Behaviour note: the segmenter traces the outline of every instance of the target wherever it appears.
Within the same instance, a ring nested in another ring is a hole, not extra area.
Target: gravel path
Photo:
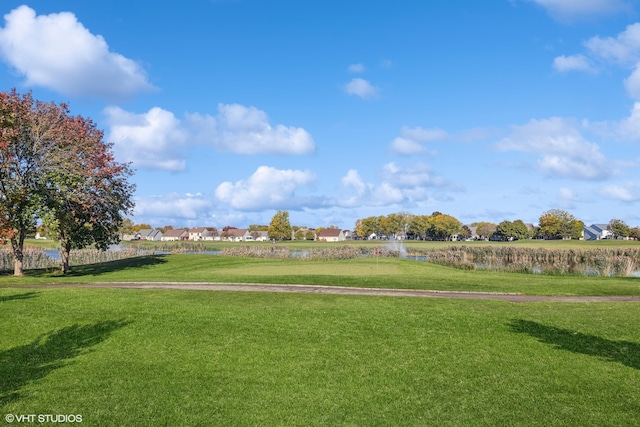
[[[156,283],[152,282],[106,282],[102,283],[30,285],[21,285],[20,288],[46,288],[50,287],[79,288],[113,288],[136,289],[168,289],[220,291],[264,292],[329,294],[348,295],[394,296],[407,297],[442,298],[500,300],[514,302],[542,302],[546,301],[567,302],[640,302],[640,296],[536,296],[513,293],[419,290],[412,290],[326,286],[302,285],[252,284],[173,282]]]

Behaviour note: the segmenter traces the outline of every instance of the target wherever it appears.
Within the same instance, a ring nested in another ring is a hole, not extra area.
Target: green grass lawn
[[[0,414],[80,414],[87,426],[212,426],[282,425],[413,426],[471,426],[475,425],[542,426],[640,426],[640,311],[635,303],[511,303],[495,301],[319,295],[112,289],[33,289],[1,288],[0,301]]]
[[[0,285],[50,283],[80,283],[100,281],[106,282],[123,281],[128,282],[147,281],[300,284],[383,288],[504,292],[517,292],[534,295],[640,295],[640,277],[603,277],[557,276],[460,270],[419,261],[394,258],[364,258],[345,260],[264,259],[188,254],[172,254],[137,258],[100,264],[74,267],[72,275],[61,277],[58,272],[28,271],[25,277],[17,278],[7,274],[0,276]]]
[[[24,288],[26,284],[131,281],[285,283],[385,288],[519,292],[543,295],[640,295],[640,278],[554,276],[462,270],[398,258],[367,258],[329,261],[263,259],[188,254],[151,256],[77,267],[69,277],[46,271],[28,271],[26,277],[0,276],[0,414],[81,414],[84,425],[181,426],[312,425],[379,426],[400,425],[640,426],[640,312],[638,303],[510,303],[501,301],[241,292],[67,288]]]

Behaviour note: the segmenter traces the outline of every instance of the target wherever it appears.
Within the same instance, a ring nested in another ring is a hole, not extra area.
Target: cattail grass
[[[23,261],[23,270],[38,269],[51,269],[59,267],[59,263],[50,257],[41,250],[37,249],[26,249],[22,252],[24,256]],[[14,265],[14,256],[12,250],[0,250],[0,271],[4,272],[13,271]]]
[[[496,271],[555,274],[581,274],[607,276],[629,276],[640,267],[640,248],[598,248],[581,250],[569,249],[522,248],[503,246],[453,246],[445,248],[423,251],[429,261],[438,264],[467,269],[478,269]]]
[[[94,264],[148,255],[152,255],[156,252],[132,248],[124,250],[108,250],[104,251],[96,249],[90,249],[72,250],[70,253],[70,266],[78,265]],[[23,261],[23,269],[27,270],[44,269],[48,270],[61,268],[61,262],[51,257],[39,249],[25,249],[23,252],[24,256]],[[0,271],[4,272],[13,271],[14,265],[14,257],[11,250],[0,250]]]
[[[152,251],[130,248],[131,249],[119,250],[108,250],[104,251],[96,249],[90,249],[72,250],[70,253],[70,266],[78,265],[95,264],[143,256],[152,255],[156,253]]]

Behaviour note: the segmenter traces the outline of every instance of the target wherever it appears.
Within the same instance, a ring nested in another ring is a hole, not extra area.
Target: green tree
[[[608,223],[607,229],[612,232],[614,238],[622,237],[625,238],[629,237],[631,233],[631,229],[623,220],[617,219],[613,219]]]
[[[374,216],[368,217],[361,220],[360,229],[361,234],[358,235],[366,239],[373,234],[380,234],[379,227],[379,218]]]
[[[286,240],[291,240],[292,236],[292,228],[289,219],[289,211],[278,211],[272,218],[268,230],[268,235],[270,239],[274,239],[279,241]]]
[[[539,234],[545,239],[561,239],[578,238],[582,233],[583,222],[579,221],[572,215],[566,211],[557,209],[553,209],[543,213],[539,219]]]
[[[434,239],[443,241],[449,239],[453,236],[458,234],[462,226],[461,222],[452,216],[437,212],[437,213],[431,215],[428,219],[429,228],[428,231],[428,235]]]
[[[525,239],[529,237],[529,231],[527,227],[522,220],[516,220],[512,222],[510,221],[504,221],[500,223],[496,226],[496,233],[500,236],[505,240],[516,240]]]
[[[578,240],[583,238],[584,229],[585,225],[584,222],[576,219],[574,219],[571,223],[571,234],[570,238],[573,239]]]
[[[410,233],[417,237],[421,239],[426,239],[429,228],[429,223],[428,216],[424,215],[414,215],[411,219],[409,223],[408,229]]]
[[[81,117],[68,118],[60,141],[62,152],[59,157],[64,165],[64,169],[58,170],[46,178],[50,183],[45,192],[45,203],[47,207],[47,221],[56,232],[61,245],[60,251],[63,275],[69,272],[70,250],[80,249],[91,245],[105,251],[109,245],[119,241],[118,232],[124,221],[124,216],[132,211],[133,207],[132,197],[135,187],[126,180],[132,173],[127,165],[116,162],[111,151],[111,145],[103,142],[103,132],[97,129],[92,121]],[[143,228],[152,228],[147,224],[142,224]]]

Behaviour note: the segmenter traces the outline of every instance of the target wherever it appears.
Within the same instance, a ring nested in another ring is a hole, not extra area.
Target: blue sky
[[[425,2],[410,0],[381,1],[215,0],[172,2],[90,1],[34,1],[27,3],[4,0],[0,25],[0,82],[3,90],[32,91],[38,99],[70,103],[72,113],[91,117],[106,134],[120,162],[132,162],[137,188],[134,221],[160,226],[212,226],[268,224],[276,210],[289,210],[292,224],[314,227],[334,225],[351,230],[357,218],[403,211],[416,214],[447,213],[465,223],[521,219],[534,224],[546,209],[565,209],[587,223],[602,223],[618,217],[633,226],[640,225],[640,7],[638,0],[513,0]]]

